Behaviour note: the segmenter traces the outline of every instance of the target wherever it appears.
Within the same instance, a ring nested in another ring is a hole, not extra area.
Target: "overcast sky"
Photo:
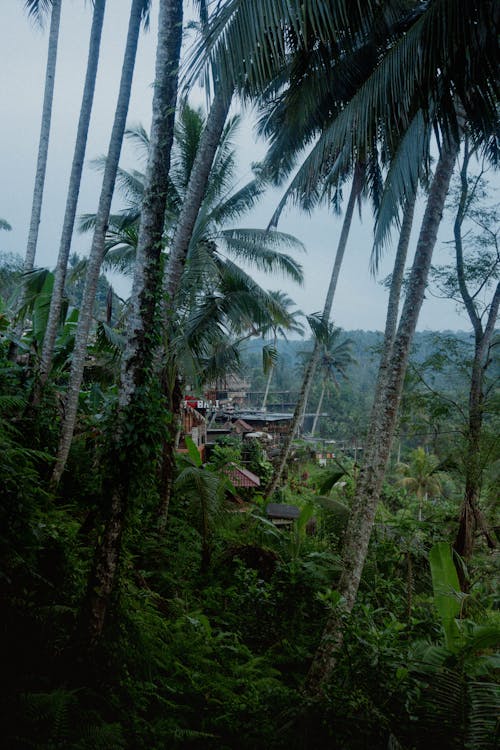
[[[48,37],[48,28],[42,31],[25,15],[24,0],[0,0],[0,54],[1,58],[0,99],[2,106],[0,150],[0,217],[10,222],[14,231],[0,233],[0,249],[24,255],[29,221],[39,133]],[[36,263],[40,266],[52,266],[56,260],[85,71],[91,16],[91,4],[82,0],[63,0],[49,159]],[[106,12],[97,85],[78,213],[95,212],[100,190],[100,177],[89,167],[89,161],[106,152],[116,100],[130,4],[127,0],[108,0]],[[338,286],[333,315],[334,322],[346,329],[383,329],[387,292],[370,275],[368,265],[372,232],[370,212],[366,206],[362,221],[356,216]],[[277,278],[258,278],[266,288],[285,289],[305,313],[312,313],[322,308],[342,220],[321,209],[309,218],[294,208],[286,211],[279,228],[297,236],[306,246],[308,253],[300,258],[305,270],[305,285],[301,288]],[[140,122],[149,128],[156,38],[157,2],[153,2],[151,29],[141,35],[128,120],[129,124]],[[421,311],[419,329],[469,329],[467,318],[457,314],[453,303],[428,297]],[[251,112],[245,112],[239,138],[240,181],[251,178],[250,164],[263,156],[266,144],[255,142]],[[265,227],[277,204],[279,193],[271,192],[243,225]],[[443,243],[451,238],[451,224],[444,220],[434,259],[449,259],[449,251]],[[90,242],[89,235],[75,235],[72,248],[82,254],[87,252]],[[126,146],[121,163],[126,167],[137,166],[133,152]],[[380,279],[390,272],[390,252],[380,271]],[[116,279],[117,290],[124,294],[127,286]],[[203,98],[198,92],[192,103],[203,104]],[[423,212],[420,206],[416,224]]]

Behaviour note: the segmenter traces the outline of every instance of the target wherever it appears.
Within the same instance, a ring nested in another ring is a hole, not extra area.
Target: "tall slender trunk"
[[[228,114],[232,98],[222,87],[218,87],[208,116],[191,172],[181,212],[176,227],[165,272],[164,285],[164,291],[166,298],[164,313],[167,322],[171,313],[180,282],[195,224],[205,193],[214,159]]]
[[[270,385],[274,371],[274,366],[270,364],[269,371],[264,394],[263,399],[261,406],[261,410],[265,412],[268,397],[270,388]]]
[[[160,472],[160,504],[158,512],[158,531],[160,535],[164,534],[167,525],[169,508],[175,471],[175,456],[181,420],[181,410],[182,392],[181,381],[176,373],[164,371],[164,382],[163,393],[167,394],[169,411],[171,416],[171,420],[168,426],[168,433],[165,437],[163,445]],[[173,378],[173,385],[169,382]]]
[[[494,548],[497,544],[488,529],[479,506],[482,471],[480,455],[484,396],[483,390],[484,372],[487,362],[487,354],[495,328],[500,304],[500,283],[496,288],[490,307],[485,327],[467,286],[464,263],[462,236],[462,227],[466,214],[469,196],[468,166],[472,155],[467,136],[464,145],[464,157],[460,174],[461,186],[460,198],[454,224],[454,236],[458,285],[463,302],[474,330],[475,346],[469,393],[469,412],[465,466],[465,488],[458,529],[454,544],[455,551],[467,561],[473,554],[475,530],[479,528],[483,533],[490,548]],[[463,574],[462,567],[458,565],[457,569],[462,589],[467,591],[468,583]]]
[[[43,199],[51,125],[53,99],[58,46],[62,0],[52,0],[51,19],[50,24],[43,104],[36,170],[29,229],[26,251],[22,272],[27,273],[33,270],[35,259]],[[13,335],[14,343],[9,352],[9,356],[13,358],[17,349],[17,341],[22,334],[23,326],[23,320],[19,320],[13,328]],[[23,287],[17,307],[18,312],[22,307],[26,298],[26,291]]]
[[[385,387],[394,341],[396,335],[403,279],[413,222],[416,199],[416,190],[406,201],[391,281],[382,349],[374,396],[374,408],[379,401],[381,393]],[[372,414],[371,418],[372,424],[376,415]],[[369,430],[372,431],[373,425]]]
[[[262,403],[261,408],[263,412],[266,408],[267,400],[269,393],[270,385],[274,371],[274,365],[271,361],[269,371]],[[275,350],[276,350],[277,342],[277,337],[275,334],[273,344]]]
[[[141,21],[145,0],[132,0],[128,30],[119,91],[99,202],[93,238],[90,252],[76,335],[68,388],[65,403],[64,418],[61,430],[58,452],[52,476],[52,484],[57,485],[64,469],[72,440],[76,418],[80,388],[83,375],[88,340],[91,324],[97,286],[102,262],[105,250],[105,239],[128,111]]]
[[[115,465],[113,475],[107,483],[110,487],[111,505],[102,540],[97,549],[94,566],[89,580],[87,604],[82,621],[87,624],[87,641],[92,646],[100,639],[114,586],[121,554],[122,540],[128,507],[133,493],[131,487],[140,469],[140,461],[144,459],[144,444],[149,438],[143,432],[143,420],[133,426],[133,441],[128,431],[124,438],[123,422],[134,417],[129,407],[139,406],[142,410],[149,410],[145,392],[151,378],[154,348],[151,343],[156,337],[154,330],[155,309],[161,284],[160,262],[163,240],[164,220],[177,94],[179,59],[182,36],[182,0],[160,0],[153,111],[147,171],[141,213],[133,291],[133,310],[129,320],[127,345],[122,364],[118,417],[111,451]]]
[[[158,337],[153,324],[162,284],[161,275],[161,258],[171,153],[174,134],[174,121],[176,108],[180,49],[182,38],[182,0],[162,0],[160,7],[160,26],[157,51],[155,89],[153,101],[153,114],[145,186],[141,209],[141,215],[132,292],[132,308],[128,326],[127,343],[122,362],[119,403],[121,408],[128,405],[147,375],[151,374],[152,357]]]
[[[424,297],[433,252],[459,145],[453,142],[444,142],[431,187],[417,245],[407,293],[394,343],[386,380],[386,384],[373,407],[372,421],[367,439],[367,452],[357,483],[356,494],[346,532],[343,554],[343,570],[337,588],[342,597],[342,603],[328,618],[321,641],[308,674],[306,686],[309,693],[314,696],[320,695],[334,668],[337,654],[343,643],[343,631],[345,616],[351,612],[354,605],[365,560],[395,427],[411,343]]]
[[[165,334],[165,346],[162,354],[170,345],[170,333],[175,306],[175,300],[180,284],[181,278],[197,217],[204,198],[211,170],[230,107],[232,96],[227,94],[222,87],[218,87],[208,116],[191,172],[182,209],[176,227],[165,270],[163,282],[163,294],[161,306],[161,327]],[[166,444],[176,435],[173,430],[163,448],[163,466],[161,472],[162,496],[159,511],[159,529],[164,530],[166,526],[170,496],[173,484],[173,477],[167,475],[173,471],[175,464],[173,453],[175,444]],[[173,352],[166,352],[166,359],[171,358]],[[161,355],[161,350],[158,363],[161,369]]]
[[[265,498],[270,498],[279,485],[291,449],[292,443],[302,418],[309,391],[319,358],[320,352],[320,342],[315,341],[313,352],[305,371],[303,381],[288,433],[285,438],[278,464],[274,471],[272,479],[265,492]],[[357,163],[354,173],[351,190],[342,227],[323,311],[323,319],[326,323],[330,318],[334,296],[351,226],[355,205],[363,187],[364,177],[364,166]]]
[[[40,393],[47,380],[51,366],[62,306],[68,261],[70,251],[85,155],[96,81],[106,0],[95,0],[90,38],[86,73],[69,184],[55,275],[47,326],[44,338],[38,380],[33,399],[35,404],[39,399]]]
[[[500,282],[496,287],[493,299],[489,309],[487,322],[481,337],[476,336],[475,347],[469,396],[469,413],[465,467],[465,488],[458,529],[454,546],[459,555],[467,559],[473,555],[475,532],[478,528],[484,536],[488,545],[492,549],[496,547],[496,541],[487,526],[479,505],[480,493],[483,468],[481,464],[481,439],[483,418],[484,398],[483,388],[484,372],[487,365],[488,351],[495,328],[500,306]],[[459,573],[462,587],[466,589],[467,583]]]
[[[317,407],[312,427],[311,432],[311,436],[314,436],[317,426],[325,393],[326,387],[324,383],[323,384],[319,401]]]

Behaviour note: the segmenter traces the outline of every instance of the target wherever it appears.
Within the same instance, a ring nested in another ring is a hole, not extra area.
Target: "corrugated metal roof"
[[[269,503],[266,507],[266,513],[269,518],[284,519],[297,519],[300,515],[300,511],[297,506],[293,505],[278,503]]]

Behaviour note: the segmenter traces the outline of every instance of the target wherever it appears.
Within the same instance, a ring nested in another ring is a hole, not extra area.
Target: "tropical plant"
[[[36,171],[32,202],[30,223],[23,269],[25,273],[30,272],[34,266],[41,213],[49,144],[55,76],[57,58],[62,0],[25,0],[25,6],[29,15],[42,25],[50,8],[50,24],[44,92]],[[16,342],[22,331],[22,320],[20,319],[14,325],[12,332],[13,342],[11,346],[11,357],[15,356]],[[18,309],[24,305],[24,297],[22,292],[18,304]]]
[[[81,180],[96,81],[99,54],[105,7],[105,0],[94,0],[93,18],[90,35],[88,58],[73,159],[69,182],[58,257],[47,325],[39,369],[39,378],[35,386],[33,402],[37,402],[49,375],[59,319],[63,302],[64,290]]]
[[[410,459],[409,463],[399,463],[396,468],[396,471],[400,476],[398,484],[416,495],[419,504],[418,511],[418,520],[422,522],[422,511],[428,500],[438,497],[441,494],[442,486],[440,474],[441,468],[439,460],[434,456],[428,454],[423,447],[417,447],[410,455]]]
[[[53,483],[57,485],[64,469],[72,438],[77,412],[79,388],[82,381],[88,336],[90,331],[96,289],[105,248],[106,233],[127,116],[140,28],[142,20],[148,18],[149,0],[132,0],[121,79],[100,196],[95,228],[90,252],[85,285],[75,343],[75,347],[65,405],[65,417],[62,424],[60,442],[52,478]]]
[[[126,510],[135,499],[133,487],[136,473],[144,459],[150,434],[144,425],[149,407],[144,404],[154,373],[153,363],[155,338],[154,323],[156,303],[161,284],[160,263],[171,149],[174,136],[174,116],[177,97],[178,68],[182,35],[182,2],[175,0],[161,0],[159,11],[159,29],[156,56],[156,75],[148,166],[141,209],[141,221],[139,230],[132,297],[132,309],[128,319],[127,339],[122,360],[118,409],[113,436],[108,447],[115,469],[105,484],[105,491],[111,498],[102,541],[97,547],[88,586],[87,608],[83,615],[86,626],[88,643],[95,645],[101,636],[109,600],[113,590],[121,552],[121,541],[124,530]],[[81,383],[86,345],[85,336],[85,349],[81,351],[81,371],[78,375],[78,389]],[[118,165],[119,147],[113,169],[113,185]],[[138,23],[134,35],[134,59],[137,46]],[[127,80],[127,106],[130,93],[131,73]],[[105,236],[98,249],[102,260]],[[119,127],[122,137],[125,123],[123,119]],[[97,213],[96,228],[103,218]],[[110,157],[109,153],[105,169],[104,183]],[[109,215],[110,199],[106,209],[106,221]],[[144,8],[144,2],[139,10],[139,21]],[[73,426],[67,440],[71,440]],[[74,404],[75,420],[77,404]],[[129,439],[132,431],[135,439]]]
[[[333,383],[338,390],[338,377],[347,378],[346,371],[347,367],[355,362],[351,352],[352,340],[346,339],[339,341],[342,332],[340,328],[336,328],[333,324],[329,323],[321,338],[320,351],[318,366],[322,381],[321,391],[313,423],[311,429],[311,435],[314,436],[322,406],[325,393],[329,383]]]
[[[484,413],[487,407],[486,377],[495,344],[494,336],[500,302],[500,258],[499,254],[500,218],[497,205],[485,205],[487,168],[484,157],[477,174],[471,173],[471,162],[476,149],[467,135],[464,140],[463,159],[459,177],[459,184],[453,193],[453,202],[456,207],[454,225],[455,267],[435,268],[433,277],[442,295],[455,299],[460,299],[467,312],[474,334],[474,354],[470,375],[466,437],[466,453],[464,461],[465,486],[459,526],[455,543],[455,548],[460,556],[469,559],[473,552],[475,530],[479,529],[492,549],[496,544],[495,539],[487,527],[479,505],[483,467],[481,453]]]
[[[211,555],[210,532],[214,517],[220,512],[225,490],[230,484],[223,474],[218,474],[210,470],[210,466],[204,466],[198,450],[191,438],[187,435],[185,439],[188,453],[180,459],[181,469],[174,483],[176,490],[191,503],[198,505],[196,515],[198,520],[202,542],[202,549],[201,570],[205,573],[210,563]]]
[[[280,307],[286,312],[286,317],[274,317],[263,332],[263,338],[272,333],[272,346],[263,346],[263,362],[264,372],[268,373],[261,409],[265,411],[271,381],[275,367],[276,359],[278,355],[277,345],[278,335],[287,340],[286,333],[291,332],[296,334],[303,335],[304,330],[302,324],[297,321],[304,314],[299,310],[289,310],[295,304],[286,293],[281,291],[269,292],[279,303]]]

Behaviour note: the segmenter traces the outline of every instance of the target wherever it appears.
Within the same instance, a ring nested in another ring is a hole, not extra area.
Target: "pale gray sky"
[[[0,216],[11,223],[14,231],[0,234],[0,249],[24,255],[30,213],[40,121],[47,47],[47,29],[42,32],[25,16],[23,0],[0,0],[0,99],[2,106],[0,149]],[[45,192],[36,263],[51,266],[56,260],[84,76],[91,18],[91,4],[82,0],[63,0],[52,130]],[[87,165],[90,160],[106,152],[113,117],[130,6],[129,0],[108,0],[97,86],[78,213],[96,211],[100,188],[100,177]],[[335,323],[347,329],[383,329],[387,292],[369,274],[368,262],[371,246],[372,222],[367,206],[362,222],[356,217],[338,287],[333,316]],[[304,312],[311,313],[322,308],[342,220],[321,209],[309,218],[295,209],[288,209],[278,228],[297,236],[307,246],[307,254],[300,258],[305,270],[305,283],[302,289],[278,278],[258,277],[265,288],[284,288]],[[157,2],[153,1],[151,30],[141,36],[128,121],[149,127],[156,38]],[[465,315],[458,316],[451,302],[426,299],[420,318],[419,329],[469,329]],[[250,178],[250,164],[263,156],[266,146],[255,141],[251,113],[244,113],[240,136],[239,158],[242,181]],[[265,227],[278,202],[279,192],[270,192],[244,225]],[[435,257],[446,257],[448,253],[442,242],[451,238],[451,225],[444,221]],[[75,235],[72,248],[82,254],[88,252],[89,236]],[[134,154],[126,147],[122,159],[123,166],[134,166]],[[390,270],[390,253],[379,273],[382,279]],[[204,99],[199,93],[193,103],[202,104]]]

